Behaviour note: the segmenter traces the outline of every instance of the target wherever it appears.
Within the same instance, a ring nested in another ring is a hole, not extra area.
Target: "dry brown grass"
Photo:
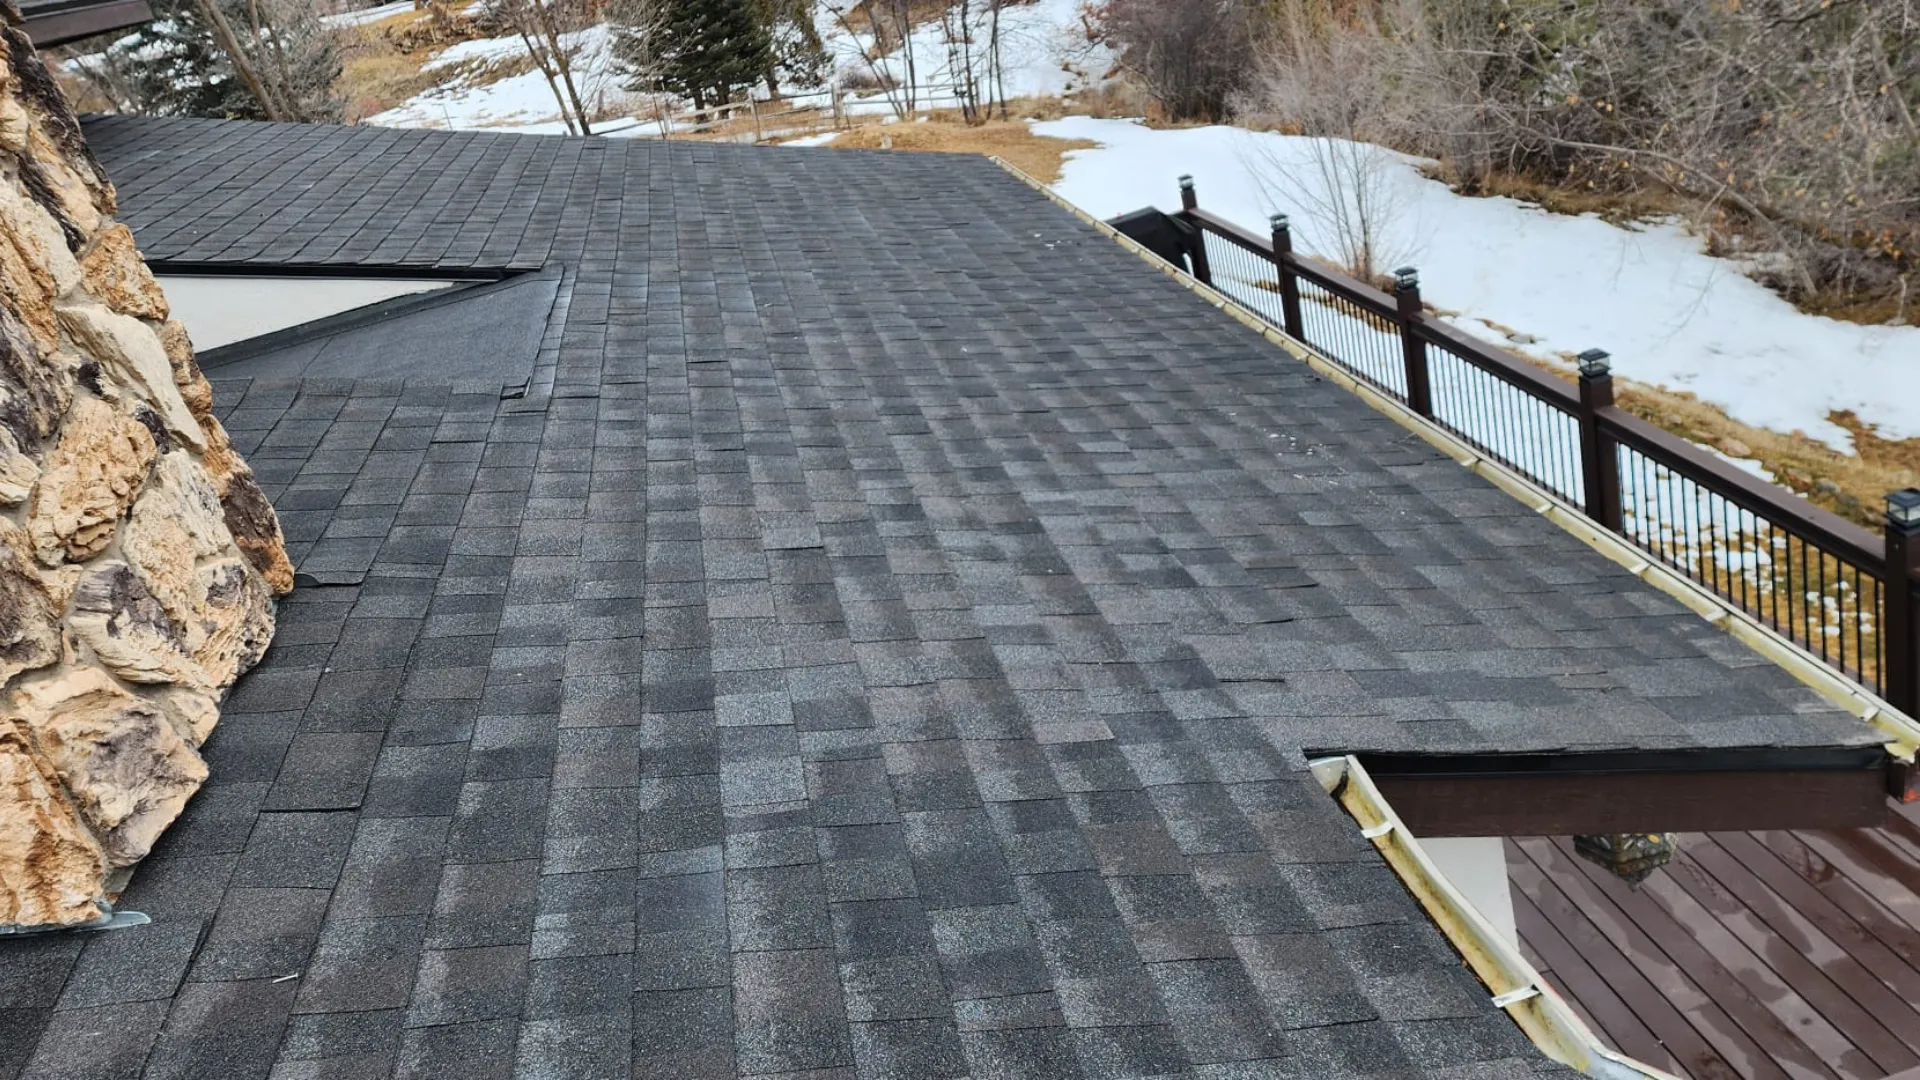
[[[522,55],[506,61],[447,66],[428,71],[423,66],[441,48],[462,39],[460,35],[438,42],[423,33],[427,11],[404,11],[372,23],[342,28],[337,39],[342,59],[342,73],[335,87],[347,105],[347,120],[351,123],[394,107],[434,87],[457,82],[467,86],[481,86],[533,69],[531,59]]]
[[[942,115],[923,122],[864,125],[842,133],[826,146],[843,149],[889,149],[902,151],[972,153],[998,157],[1047,184],[1058,180],[1066,152],[1096,146],[1091,141],[1060,139],[1035,135],[1024,121],[992,121],[979,125],[970,125]]]
[[[1850,412],[1834,412],[1827,419],[1852,433],[1857,454],[1844,454],[1803,434],[1779,432],[1746,424],[1729,417],[1724,410],[1687,392],[1646,385],[1615,377],[1616,403],[1623,409],[1671,433],[1736,458],[1756,460],[1775,477],[1775,482],[1807,497],[1812,502],[1876,531],[1881,523],[1885,493],[1920,482],[1920,439],[1897,440],[1884,438]],[[1565,364],[1554,364],[1518,353],[1544,371],[1572,382],[1571,356]]]
[[[383,30],[417,22],[426,13],[417,11],[405,11],[377,22],[341,28],[336,39],[342,61],[342,72],[335,88],[346,103],[348,122],[354,122],[392,107],[438,84],[445,73],[422,71],[423,65],[430,55],[430,51],[408,52],[396,48]]]
[[[1679,436],[1716,448],[1729,456],[1756,460],[1775,477],[1776,482],[1859,524],[1878,530],[1886,492],[1913,485],[1920,476],[1920,440],[1885,440],[1848,413],[1834,413],[1829,419],[1853,432],[1858,455],[1844,454],[1801,434],[1777,432],[1744,424],[1727,416],[1723,410],[1688,393],[1621,382],[1616,392],[1621,407]]]

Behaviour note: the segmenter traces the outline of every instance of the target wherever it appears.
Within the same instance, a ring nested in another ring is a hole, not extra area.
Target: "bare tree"
[[[983,124],[990,118],[995,104],[1005,113],[1004,85],[1001,63],[1000,15],[1003,0],[959,0],[941,13],[941,29],[947,48],[945,70],[953,93],[960,105],[963,116],[971,124]]]
[[[1745,0],[1741,3],[1698,3],[1691,0],[1595,0],[1577,5],[1528,4],[1523,17],[1505,18],[1474,0],[1399,0],[1393,12],[1395,69],[1407,91],[1409,148],[1439,157],[1462,186],[1473,190],[1500,173],[1598,192],[1650,193],[1692,205],[1694,225],[1720,250],[1765,256],[1766,275],[1789,297],[1826,308],[1860,307],[1872,318],[1907,319],[1909,291],[1920,264],[1920,0]]]
[[[1249,87],[1234,99],[1235,110],[1251,120],[1309,137],[1290,142],[1252,141],[1253,173],[1271,206],[1298,208],[1307,219],[1302,234],[1306,244],[1365,280],[1379,279],[1390,266],[1413,255],[1401,224],[1403,167],[1388,146],[1399,140],[1395,81],[1377,28],[1360,21],[1335,32],[1314,16],[1308,0],[1281,0],[1274,33],[1266,40]]]
[[[663,49],[667,20],[659,0],[611,0],[606,9],[606,15],[612,35],[611,47],[614,63],[606,66],[608,71],[622,77],[626,88],[649,93],[663,140],[670,137],[671,128],[667,115],[667,105],[670,97],[665,88],[666,64]]]
[[[904,119],[911,114],[913,106],[910,82],[903,96],[901,87],[888,66],[883,66],[880,61],[886,55],[876,15],[871,8],[867,9],[867,23],[871,31],[872,45],[859,46],[862,35],[853,25],[852,13],[862,5],[857,3],[840,6],[828,0],[821,5],[840,28],[856,45],[870,82],[884,94],[891,111],[897,118]]]
[[[1117,51],[1120,65],[1142,86],[1170,120],[1220,120],[1227,117],[1231,97],[1241,89],[1253,63],[1258,20],[1246,0],[1110,0],[1105,15],[1108,38]]]
[[[234,68],[235,72],[258,102],[268,120],[285,120],[292,119],[287,109],[269,89],[258,73],[249,50],[243,46],[217,0],[198,0],[202,13]]]
[[[495,0],[493,7],[513,28],[556,99],[562,120],[570,134],[591,135],[591,113],[582,98],[575,75],[575,64],[582,47],[578,40],[569,40],[570,33],[585,24],[582,12],[567,0]]]

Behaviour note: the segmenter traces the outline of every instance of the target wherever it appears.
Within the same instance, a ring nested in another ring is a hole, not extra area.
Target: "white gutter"
[[[1356,758],[1349,756],[1320,759],[1309,764],[1317,780],[1351,814],[1361,829],[1492,994],[1492,1005],[1505,1011],[1547,1056],[1600,1080],[1681,1080],[1672,1074],[1623,1056],[1605,1046],[1505,937],[1498,932],[1442,874],[1382,796]]]

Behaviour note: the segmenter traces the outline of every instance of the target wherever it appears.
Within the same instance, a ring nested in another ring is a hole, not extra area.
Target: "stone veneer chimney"
[[[197,749],[217,722],[220,697],[262,655],[274,630],[274,595],[291,589],[292,573],[274,512],[211,412],[212,391],[126,227],[114,222],[115,195],[69,108],[25,35],[13,0],[0,4],[0,318],[0,733],[0,926],[75,925],[99,919],[101,908],[208,776]]]

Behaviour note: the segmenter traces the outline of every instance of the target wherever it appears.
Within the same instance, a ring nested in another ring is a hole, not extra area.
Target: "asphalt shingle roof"
[[[281,512],[303,578],[267,660],[236,688],[206,751],[214,776],[135,878],[123,904],[154,916],[143,930],[0,943],[0,1077],[1089,1077],[1508,1077],[1550,1071],[1305,769],[1305,748],[1464,751],[1862,743],[1867,733],[1797,683],[1267,344],[982,158],[106,118],[87,125],[147,255],[173,261],[562,270],[539,373],[523,398],[416,369],[402,381],[221,382],[218,407]]]

